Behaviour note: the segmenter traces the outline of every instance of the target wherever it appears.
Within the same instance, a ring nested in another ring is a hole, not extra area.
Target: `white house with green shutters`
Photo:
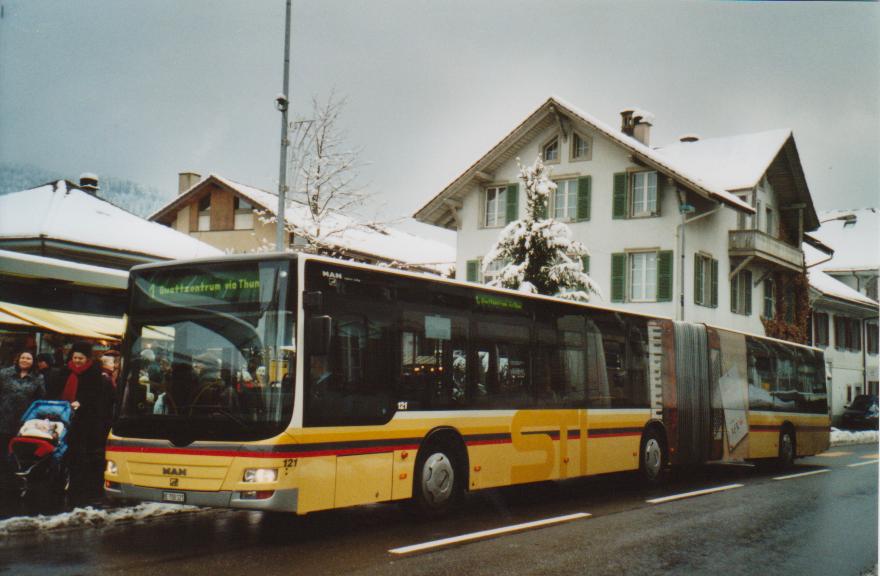
[[[530,164],[540,154],[558,187],[551,199],[550,215],[569,224],[573,236],[591,251],[585,266],[604,294],[593,303],[620,306],[641,312],[805,341],[809,311],[802,241],[827,251],[824,245],[807,234],[819,225],[791,130],[781,130],[705,140],[689,135],[667,147],[651,147],[652,115],[634,108],[621,111],[621,128],[614,128],[552,96],[414,214],[417,220],[457,231],[457,278],[484,283],[494,271],[482,271],[481,261],[505,225],[523,214],[523,191],[518,180],[517,159]]]

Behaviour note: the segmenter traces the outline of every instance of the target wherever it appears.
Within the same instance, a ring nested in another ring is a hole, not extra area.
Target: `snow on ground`
[[[91,507],[77,508],[69,512],[55,515],[21,516],[13,517],[0,521],[0,536],[29,533],[34,532],[86,527],[101,527],[122,522],[141,520],[146,518],[202,511],[206,509],[193,506],[153,503],[144,503],[131,507],[110,509],[104,510]]]
[[[873,430],[869,431],[852,431],[842,430],[832,427],[831,432],[831,445],[835,446],[851,444],[863,444],[878,443],[878,431]]]

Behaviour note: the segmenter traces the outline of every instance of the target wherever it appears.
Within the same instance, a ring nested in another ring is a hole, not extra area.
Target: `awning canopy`
[[[14,304],[0,301],[0,322],[6,323],[2,318],[9,317],[19,320],[7,323],[22,325],[31,325],[37,328],[68,335],[101,340],[111,339],[119,340],[124,330],[124,323],[122,318],[106,316],[59,311]]]
[[[33,324],[27,321],[7,313],[0,310],[0,324],[5,325],[12,325],[22,327],[33,327]]]

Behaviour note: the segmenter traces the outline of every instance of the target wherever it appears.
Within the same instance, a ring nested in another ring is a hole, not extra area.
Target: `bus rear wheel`
[[[790,429],[785,428],[780,432],[779,447],[779,454],[777,460],[777,464],[780,469],[785,470],[790,468],[793,466],[795,454],[795,442],[793,434]]]
[[[459,487],[461,480],[457,472],[457,465],[450,447],[442,445],[429,445],[420,450],[416,463],[414,483],[414,500],[420,512],[428,516],[439,516],[445,513],[454,503],[460,491]]]
[[[662,483],[664,476],[667,458],[666,459],[665,443],[661,435],[655,430],[647,430],[643,436],[640,451],[640,460],[639,469],[642,480],[649,485],[656,485]]]

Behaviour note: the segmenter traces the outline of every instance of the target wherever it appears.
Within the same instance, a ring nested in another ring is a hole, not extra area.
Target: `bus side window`
[[[605,352],[603,345],[602,334],[594,321],[588,318],[586,322],[586,378],[587,382],[586,399],[588,407],[606,408],[610,407],[611,403],[609,383],[609,377]]]
[[[488,394],[488,405],[494,408],[513,408],[526,407],[532,404],[529,377],[529,327],[523,324],[511,324],[486,321],[479,321],[478,326],[479,341],[476,347],[479,360],[478,399],[479,403],[479,385],[485,383]]]

